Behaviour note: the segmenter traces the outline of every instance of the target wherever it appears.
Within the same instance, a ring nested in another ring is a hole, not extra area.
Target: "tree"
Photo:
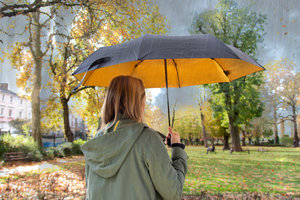
[[[206,124],[205,115],[203,109],[205,102],[207,102],[209,97],[208,96],[207,92],[208,92],[204,87],[200,87],[200,93],[198,98],[197,101],[200,112],[200,114],[202,129],[203,135],[204,145],[206,148],[208,147],[207,138]]]
[[[191,33],[209,33],[214,35],[225,43],[233,45],[249,55],[255,56],[255,52],[257,48],[257,43],[262,41],[264,30],[263,26],[266,18],[264,15],[259,14],[250,11],[249,7],[240,8],[234,0],[221,0],[213,11],[205,11],[196,16],[192,25]],[[232,149],[235,151],[242,151],[240,144],[239,127],[246,122],[242,119],[246,118],[241,115],[246,115],[253,111],[252,117],[257,117],[261,115],[262,109],[262,104],[259,97],[258,87],[262,84],[262,73],[256,73],[256,74],[241,78],[230,83],[225,83],[215,84],[211,87],[213,94],[221,94],[218,104],[223,106],[214,106],[214,108],[219,107],[214,111],[219,112],[226,112],[228,116],[229,126],[232,144]],[[249,117],[246,121],[250,121]]]
[[[63,10],[72,12],[73,11],[68,9],[80,9],[85,6],[89,6],[93,4],[88,1],[84,2],[60,1],[53,1],[45,2],[41,0],[38,0],[33,2],[29,1],[22,2],[6,2],[8,3],[0,2],[4,5],[0,10],[0,14],[1,18],[6,17],[10,17],[19,15],[23,15],[26,20],[24,32],[21,34],[28,34],[29,36],[27,41],[23,42],[18,42],[14,45],[13,52],[9,56],[13,66],[20,71],[20,74],[17,81],[17,86],[22,87],[26,91],[31,93],[32,117],[32,134],[39,147],[42,147],[41,131],[41,113],[40,109],[41,105],[40,98],[40,94],[42,86],[42,69],[46,55],[48,54],[54,34],[51,30],[53,22],[57,20],[55,17],[56,11],[55,6],[56,6]],[[1,32],[8,34],[8,32],[1,30]]]
[[[136,1],[138,0],[131,0],[129,1],[123,1],[121,5],[108,4],[106,9],[100,10],[97,14],[99,16],[104,20],[98,30],[99,35],[88,40],[84,40],[79,43],[94,52],[99,46],[106,46],[115,45],[139,37],[145,33],[160,34],[165,34],[167,30],[166,19],[159,12],[158,6],[154,5],[148,0]],[[96,88],[96,90],[88,90],[89,95],[82,94],[76,97],[76,102],[87,101],[86,106],[82,105],[82,110],[78,112],[87,124],[90,131],[95,132],[98,126],[98,121],[100,117],[101,113],[100,113],[103,101],[104,95],[105,94],[103,88]],[[80,36],[85,27],[79,27],[75,34]],[[156,110],[159,112],[159,108],[152,108]],[[83,25],[86,23],[82,22],[79,24]],[[158,117],[162,116],[158,113]]]
[[[57,115],[53,114],[58,118],[63,119],[64,134],[70,143],[74,140],[74,134],[71,130],[69,118],[70,113],[69,104],[70,101],[77,93],[91,87],[81,87],[75,91],[71,91],[79,82],[71,74],[82,61],[90,54],[94,51],[98,43],[94,41],[100,41],[101,33],[102,20],[103,15],[108,15],[106,8],[101,14],[94,7],[89,7],[89,9],[82,9],[73,13],[76,15],[72,23],[72,28],[65,27],[59,22],[55,21],[56,35],[56,42],[51,44],[51,53],[48,62],[50,67],[49,72],[49,76],[52,80],[48,84],[51,94],[49,100],[52,104],[56,106],[56,109],[48,109],[52,106],[45,107],[48,114],[53,113],[57,113],[57,110],[63,110]],[[57,122],[61,120],[54,120],[46,117],[46,123],[49,124]],[[59,12],[54,12],[57,13],[57,18],[63,18],[59,14]],[[105,19],[109,21],[109,16]],[[60,31],[61,29],[67,31]]]
[[[200,116],[198,112],[192,107],[181,107],[176,113],[176,119],[177,121],[174,126],[174,130],[180,133],[181,138],[188,139],[189,143],[193,143],[193,139],[199,138],[197,139],[201,138],[201,127],[199,123],[200,119],[199,118]]]
[[[149,125],[152,128],[162,133],[165,131],[162,126],[163,126],[162,122],[166,117],[164,113],[162,112],[160,108],[154,105],[153,104],[152,102],[153,98],[151,93],[147,91],[146,92],[146,104],[144,118],[145,123]]]
[[[216,94],[212,95],[212,97],[209,102],[210,103],[210,107],[208,109],[212,114],[212,118],[209,125],[211,134],[212,135],[215,137],[223,137],[223,150],[228,150],[230,149],[229,145],[229,141],[230,133],[229,135],[228,130],[229,124],[228,115],[225,109],[223,109],[223,103],[217,100],[218,99],[223,95],[220,93],[218,94]]]
[[[300,73],[298,72],[288,71],[283,82],[283,88],[281,91],[282,101],[283,99],[284,108],[288,111],[290,111],[290,113],[287,117],[293,124],[293,131],[294,129],[293,139],[294,147],[298,147],[299,146],[298,127],[297,129],[298,117],[298,110],[299,106],[297,104],[298,98],[299,100],[300,90]]]
[[[25,30],[27,30],[29,34],[28,41],[24,42],[17,42],[14,47],[12,54],[9,55],[9,57],[13,66],[20,71],[20,75],[17,79],[17,86],[24,88],[26,91],[31,93],[32,117],[32,135],[38,146],[42,146],[41,131],[41,126],[40,99],[41,83],[42,79],[41,74],[43,64],[43,60],[48,50],[48,48],[42,48],[43,44],[42,39],[43,37],[48,38],[47,41],[51,40],[46,36],[45,36],[42,30],[43,28],[48,29],[50,28],[50,22],[51,17],[44,20],[40,19],[42,14],[39,10],[37,12],[29,14],[26,17],[28,22],[25,26]],[[47,47],[47,42],[46,42],[45,46]]]
[[[246,133],[246,137],[248,137],[250,143],[252,139],[252,137],[257,138],[263,137],[262,136],[266,138],[270,137],[273,132],[270,127],[270,123],[267,121],[269,121],[268,116],[267,118],[265,111],[264,113],[261,117],[253,119],[250,123],[250,126],[248,126],[244,129]]]
[[[226,127],[222,126],[222,122],[220,118],[212,118],[212,119],[209,124],[209,128],[210,134],[213,138],[224,138],[222,139],[223,143],[223,150],[229,150],[229,135]],[[210,106],[209,108],[211,108]]]
[[[298,147],[299,145],[298,129],[297,127],[298,113],[299,105],[298,107],[297,103],[299,99],[300,91],[300,72],[296,72],[295,69],[296,68],[295,64],[287,59],[282,59],[279,64],[279,68],[284,68],[284,75],[285,76],[281,77],[280,84],[280,92],[279,92],[281,100],[282,100],[283,118],[289,120],[293,123],[293,131],[294,129],[293,137],[294,147]],[[284,117],[284,112],[285,112],[289,113],[285,116]]]
[[[23,133],[24,126],[29,126],[29,121],[24,119],[16,118],[18,119],[12,120],[9,122],[9,125],[15,129],[16,129],[17,133]]]
[[[265,72],[266,80],[263,90],[264,97],[270,110],[272,114],[272,119],[271,123],[273,124],[274,136],[274,142],[275,144],[279,144],[278,130],[278,125],[281,121],[280,116],[280,112],[278,112],[282,106],[282,100],[280,96],[280,85],[281,80],[285,75],[285,71],[283,66],[280,67],[280,62],[276,61],[278,62],[272,62],[266,65],[266,67],[267,71]]]
[[[299,101],[300,87],[300,73],[295,71],[296,66],[293,62],[287,59],[282,59],[280,60],[273,61],[266,65],[267,70],[266,75],[267,80],[265,86],[266,95],[268,98],[268,103],[272,109],[273,113],[273,120],[275,136],[275,141],[278,136],[278,124],[282,123],[287,120],[290,120],[293,124],[294,136],[294,140],[295,146],[298,146],[299,140],[297,127],[298,111],[299,107],[296,102]]]
[[[18,82],[31,93],[33,115],[32,119],[33,129],[33,136],[41,147],[41,119],[39,94],[41,89],[41,71],[46,54],[50,56],[49,64],[51,67],[51,76],[56,83],[56,85],[53,82],[52,86],[58,86],[53,88],[52,93],[51,102],[56,103],[54,99],[59,97],[63,112],[64,125],[65,133],[69,141],[73,141],[73,135],[70,129],[68,120],[69,114],[68,102],[74,94],[70,89],[77,82],[73,79],[69,78],[74,69],[84,58],[95,50],[97,46],[117,44],[141,35],[146,32],[153,33],[165,33],[166,29],[165,18],[159,14],[159,10],[157,6],[151,6],[151,13],[148,9],[150,4],[148,0],[141,1],[131,0],[126,1],[102,1],[49,1],[49,5],[37,0],[33,6],[30,2],[24,3],[31,5],[33,9],[27,12],[28,8],[22,4],[14,4],[10,7],[12,11],[18,9],[18,7],[24,7],[25,11],[11,14],[11,16],[22,14],[26,15],[29,19],[29,23],[24,27],[30,34],[30,38],[29,42],[18,43],[15,47],[14,53],[11,57],[12,62],[15,67],[20,70],[20,76]],[[75,16],[74,28],[70,32],[70,27],[63,27],[63,16],[58,14],[66,12]],[[29,59],[29,63],[24,65],[22,57],[33,57],[34,63]],[[44,7],[49,6],[50,12],[43,12],[35,7]],[[7,16],[8,10],[0,10],[6,12],[1,16]],[[58,28],[53,31],[53,24]],[[59,31],[62,26],[65,32]],[[30,75],[33,70],[36,76]],[[43,20],[39,17],[43,14]],[[15,63],[15,57],[19,62]],[[55,37],[55,43],[52,37]],[[24,70],[25,67],[30,70]],[[86,88],[82,88],[78,91],[85,89]],[[57,58],[51,59],[55,56]],[[52,50],[50,55],[50,49]]]
[[[87,89],[83,92],[78,94],[78,97],[74,99],[74,105],[70,108],[81,117],[87,126],[87,127],[89,131],[90,135],[95,135],[95,134],[99,127],[99,120],[101,116],[101,111],[104,100],[106,90],[107,89],[99,87],[94,88],[96,89],[91,88]]]
[[[9,1],[9,0],[5,2],[1,1],[0,2],[3,6],[0,7],[0,18],[7,17],[14,17],[20,15],[27,15],[40,12],[41,8],[48,8],[52,6],[66,6],[70,7],[77,6],[81,6],[88,3],[89,1],[84,0],[80,1],[68,0],[53,0],[45,1],[41,0],[29,1]]]

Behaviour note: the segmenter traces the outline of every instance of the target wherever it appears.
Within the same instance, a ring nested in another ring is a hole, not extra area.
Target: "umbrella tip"
[[[226,70],[224,70],[224,73],[227,77],[230,73],[230,71]]]

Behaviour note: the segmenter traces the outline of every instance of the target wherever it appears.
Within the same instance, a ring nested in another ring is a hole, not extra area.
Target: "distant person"
[[[145,104],[145,90],[141,80],[128,76],[120,76],[113,79],[109,85],[102,109],[102,125],[95,137],[82,146],[82,150],[84,154],[86,162],[86,178],[87,190],[86,199],[93,200],[152,200],[159,199],[174,200],[181,199],[182,191],[187,170],[187,155],[184,149],[184,144],[180,143],[180,135],[169,128],[169,133],[168,138],[171,134],[172,161],[168,155],[167,150],[161,138],[157,132],[146,125],[142,123],[144,114]]]

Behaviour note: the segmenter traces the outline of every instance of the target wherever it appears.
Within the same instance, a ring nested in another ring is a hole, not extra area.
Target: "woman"
[[[180,136],[169,127],[169,134],[171,135],[172,151],[172,161],[171,161],[161,138],[156,131],[150,128],[142,122],[144,113],[145,103],[145,90],[141,80],[128,76],[120,76],[113,79],[110,84],[108,89],[102,109],[102,125],[100,130],[94,138],[83,145],[82,150],[85,156],[86,162],[86,171],[87,199],[119,200],[147,200],[160,199],[175,200],[181,198],[184,181],[187,170],[187,156],[184,150],[184,145],[180,143]]]

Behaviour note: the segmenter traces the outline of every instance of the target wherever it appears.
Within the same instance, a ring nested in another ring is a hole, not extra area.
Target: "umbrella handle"
[[[168,116],[168,120],[169,128],[171,124],[170,123],[170,115],[169,102],[168,87],[168,82],[167,67],[167,61],[168,60],[164,59],[165,73],[166,86],[167,100],[167,104]]]

